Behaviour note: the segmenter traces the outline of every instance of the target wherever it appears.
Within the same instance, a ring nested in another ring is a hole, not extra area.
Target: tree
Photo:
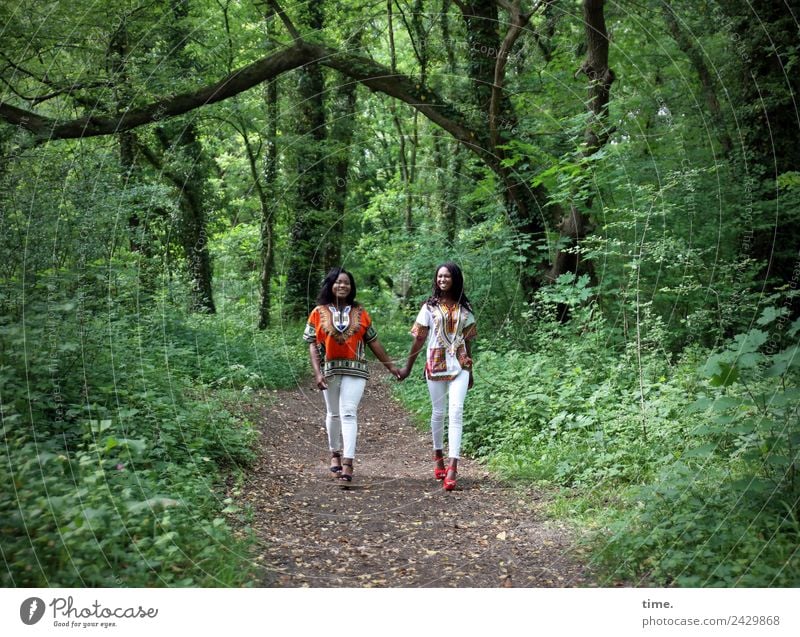
[[[314,291],[323,274],[325,253],[326,236],[330,228],[334,226],[325,212],[327,205],[325,186],[326,182],[326,163],[324,143],[327,136],[324,102],[324,77],[322,68],[315,60],[297,71],[297,107],[293,124],[296,138],[294,151],[296,172],[294,218],[291,226],[286,271],[286,283],[284,299],[284,311],[289,317],[302,318],[309,312],[308,300],[314,296]],[[318,32],[323,28],[324,16],[322,1],[308,4],[302,11],[303,28]]]
[[[782,190],[780,183],[782,176],[795,174],[800,164],[800,146],[796,142],[800,116],[797,99],[800,94],[800,78],[793,69],[800,59],[797,44],[797,13],[792,14],[783,3],[764,0],[735,0],[720,6],[725,16],[733,50],[741,57],[737,114],[739,119],[744,163],[745,197],[745,214],[742,241],[745,246],[752,246],[752,255],[765,265],[763,279],[773,277],[778,285],[792,281],[797,257],[796,246],[800,244],[800,232],[797,199]],[[800,304],[795,300],[794,311],[800,313]]]
[[[194,121],[178,121],[161,124],[156,129],[156,137],[161,146],[161,159],[155,164],[172,183],[179,193],[181,214],[178,235],[186,257],[192,292],[192,309],[210,313],[215,313],[212,284],[212,269],[208,243],[207,220],[206,208],[208,197],[204,187],[205,177],[209,169]],[[189,0],[170,0],[173,22],[169,30],[168,42],[171,59],[179,70],[189,74],[194,65],[186,49],[189,36],[185,24],[189,14]]]
[[[587,48],[586,57],[578,72],[585,75],[589,81],[587,104],[589,113],[584,134],[583,147],[579,155],[585,160],[590,157],[606,144],[612,131],[607,121],[611,86],[615,78],[613,71],[609,67],[609,45],[604,13],[604,0],[584,0],[583,6]],[[577,192],[570,198],[568,212],[563,215],[558,225],[560,236],[557,253],[548,277],[554,281],[565,273],[580,274],[582,265],[591,274],[591,262],[582,263],[578,247],[588,233],[593,197],[588,197],[582,202],[576,201]],[[559,316],[563,319],[567,318],[567,307],[559,306]]]

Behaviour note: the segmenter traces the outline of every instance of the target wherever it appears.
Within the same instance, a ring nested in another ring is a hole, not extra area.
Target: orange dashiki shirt
[[[372,342],[378,337],[372,326],[371,318],[365,309],[358,305],[339,309],[332,305],[315,307],[310,314],[302,338],[309,343],[316,343],[322,364],[322,374],[327,377],[337,374],[350,375],[367,378],[368,370],[365,352],[365,344]]]

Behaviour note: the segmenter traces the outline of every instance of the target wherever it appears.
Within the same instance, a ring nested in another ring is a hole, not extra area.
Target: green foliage
[[[800,322],[789,322],[784,305],[763,309],[756,328],[734,336],[716,351],[689,346],[674,363],[658,342],[664,333],[658,317],[650,317],[640,331],[650,336],[627,346],[596,311],[585,305],[566,326],[546,321],[533,310],[527,316],[533,328],[523,349],[497,338],[491,349],[479,347],[475,356],[475,387],[469,392],[465,409],[464,451],[485,461],[505,477],[568,490],[569,498],[557,506],[581,519],[588,528],[597,565],[609,580],[685,586],[797,586],[800,480],[797,472],[800,446],[797,338]],[[540,309],[549,317],[548,306],[565,302],[576,310],[592,291],[585,282],[567,278],[539,295]],[[418,416],[420,424],[427,424],[430,406],[424,384],[410,380],[396,391]]]
[[[797,475],[800,446],[800,391],[798,387],[796,323],[784,332],[778,319],[785,314],[783,308],[767,307],[758,321],[761,326],[775,330],[771,333],[755,328],[734,337],[721,351],[711,354],[698,371],[708,382],[697,389],[696,398],[686,413],[694,421],[685,438],[673,440],[674,458],[665,457],[655,479],[631,491],[631,506],[598,535],[599,556],[615,576],[640,578],[646,576],[656,583],[689,586],[796,586],[799,565],[796,547],[800,537],[800,482]],[[784,341],[784,349],[773,345]]]
[[[62,270],[39,275],[37,285],[26,288],[25,305],[4,315],[0,323],[3,452],[0,477],[8,486],[0,500],[3,557],[8,565],[1,578],[5,586],[184,586],[239,585],[247,580],[248,564],[230,555],[246,555],[247,548],[232,538],[228,518],[235,510],[221,496],[225,474],[252,461],[255,432],[250,422],[232,412],[228,404],[249,397],[255,389],[281,386],[293,381],[281,335],[249,332],[225,318],[183,316],[165,303],[143,314],[130,293],[129,264],[120,261],[89,268],[79,276]],[[4,298],[9,299],[14,286],[2,287]],[[217,396],[221,387],[226,389],[225,404]]]
[[[4,586],[42,587],[111,586],[199,586],[238,585],[242,580],[242,574],[227,554],[245,549],[230,537],[230,528],[223,514],[225,506],[210,489],[210,461],[197,466],[178,460],[156,466],[146,458],[149,450],[145,439],[131,440],[115,437],[112,425],[101,436],[85,435],[82,441],[68,449],[51,440],[25,442],[12,439],[5,448],[5,460],[0,467],[0,477],[7,486],[5,498],[0,499],[0,513],[5,565],[1,581]],[[9,423],[4,430],[7,441],[13,432]],[[112,421],[100,421],[101,427]]]
[[[629,496],[631,509],[623,512],[615,519],[606,511],[595,543],[598,558],[613,577],[662,585],[693,586],[739,586],[754,587],[798,585],[798,558],[796,550],[799,530],[796,513],[784,508],[764,491],[746,487],[733,488],[730,473],[716,463],[703,468],[677,463],[666,468],[658,481],[634,491]]]
[[[565,491],[599,516],[598,556],[616,576],[671,584],[770,585],[795,583],[797,524],[797,236],[800,195],[794,110],[798,56],[793,18],[775,2],[674,3],[693,50],[663,22],[664,2],[605,7],[614,77],[606,122],[590,121],[581,66],[587,44],[580,12],[544,2],[510,52],[501,94],[498,148],[483,149],[503,167],[498,171],[412,108],[359,85],[353,117],[340,98],[346,75],[325,68],[312,94],[318,125],[298,122],[297,74],[277,79],[276,122],[259,89],[110,137],[34,144],[23,128],[0,123],[0,399],[5,456],[0,477],[13,488],[0,498],[0,519],[9,585],[169,585],[237,583],[245,577],[239,561],[223,558],[232,541],[219,494],[224,476],[252,461],[253,426],[233,408],[264,388],[287,386],[308,369],[298,323],[283,323],[291,303],[297,319],[314,298],[320,265],[335,253],[358,278],[360,295],[392,355],[407,353],[409,323],[429,292],[434,265],[450,258],[462,264],[479,324],[475,389],[468,394],[465,448],[511,479],[530,479]],[[0,101],[58,119],[112,115],[217,82],[292,40],[277,16],[265,16],[261,3],[180,2],[181,18],[160,3],[38,3],[22,0],[0,10],[5,63]],[[455,3],[416,3],[412,14],[396,6],[391,51],[384,8],[375,8],[366,22],[361,3],[330,0],[284,7],[305,38],[335,50],[340,68],[373,60],[438,93],[437,114],[484,137],[490,121],[482,108],[495,70],[493,26],[471,31]],[[263,215],[274,229],[273,331],[257,332]],[[197,252],[209,246],[217,316],[187,314],[198,292]],[[562,274],[533,294],[527,283],[541,279],[559,251],[580,258],[579,272]],[[508,176],[538,191],[526,220],[508,196]],[[397,390],[425,422],[429,403],[424,384],[411,380]],[[558,215],[573,208],[586,216],[588,236],[574,237]],[[339,179],[332,161],[349,160],[344,212],[333,207]],[[607,126],[608,144],[585,157],[587,126]],[[342,245],[327,246],[327,236],[344,227]],[[571,321],[561,326],[551,319],[566,307]],[[292,269],[294,295],[280,303]],[[702,81],[698,58],[713,72]],[[354,136],[340,144],[341,126]]]

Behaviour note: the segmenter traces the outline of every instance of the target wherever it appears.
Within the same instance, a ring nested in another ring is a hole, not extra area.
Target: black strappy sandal
[[[353,462],[351,458],[350,462],[346,462],[345,460],[342,460],[342,473],[340,474],[339,479],[346,482],[352,482],[353,478],[352,471],[353,466]],[[351,473],[348,474],[344,472],[344,467],[350,467]]]
[[[331,461],[336,460],[339,462],[335,465],[333,464],[329,467],[329,471],[333,473],[339,473],[342,471],[341,460],[341,452],[331,452]]]

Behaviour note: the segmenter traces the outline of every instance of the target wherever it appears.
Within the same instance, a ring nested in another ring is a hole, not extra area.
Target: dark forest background
[[[435,264],[452,259],[462,265],[479,324],[475,386],[466,403],[465,449],[509,481],[533,482],[549,493],[549,511],[579,529],[603,582],[689,586],[796,586],[800,584],[800,426],[798,286],[800,279],[800,116],[798,110],[800,11],[796,1],[410,0],[186,0],[17,1],[0,7],[0,413],[3,434],[0,467],[0,583],[5,586],[241,586],[251,582],[250,539],[232,531],[232,516],[247,521],[234,496],[254,459],[255,431],[244,407],[304,380],[310,370],[299,334],[325,271],[339,263],[351,270],[390,354],[406,354],[410,321],[429,290]],[[423,383],[408,381],[395,392],[424,422],[427,397]]]

